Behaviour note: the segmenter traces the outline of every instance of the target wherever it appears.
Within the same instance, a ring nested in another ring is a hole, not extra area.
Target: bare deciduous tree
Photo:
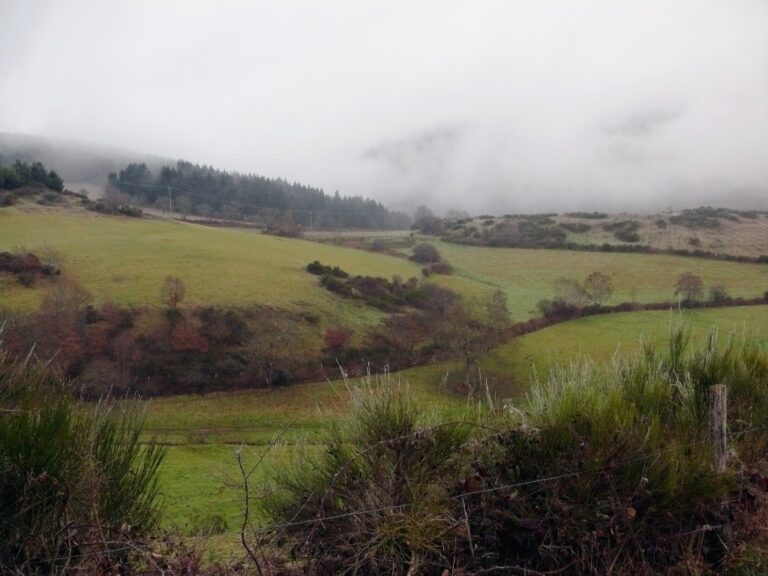
[[[702,278],[690,272],[686,272],[679,275],[676,282],[674,294],[686,301],[697,301],[702,299],[704,291]]]
[[[606,274],[599,271],[594,271],[587,276],[584,283],[584,288],[590,300],[593,304],[599,304],[610,298],[614,289],[612,279]]]
[[[167,306],[169,310],[173,311],[177,310],[178,306],[184,299],[186,290],[183,281],[178,277],[169,275],[166,278],[161,291],[161,296],[163,303]]]

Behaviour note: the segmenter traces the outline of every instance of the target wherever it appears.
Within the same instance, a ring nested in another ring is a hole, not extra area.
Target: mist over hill
[[[84,188],[91,197],[98,197],[102,195],[110,173],[118,170],[131,162],[142,162],[152,167],[157,168],[171,160],[147,154],[135,152],[108,145],[91,143],[74,140],[54,138],[24,134],[0,133],[0,163],[9,164],[17,160],[28,162],[41,162],[47,167],[56,171],[62,178],[68,188],[77,191]]]
[[[170,165],[163,165],[159,171],[152,171],[145,163],[132,163],[109,177],[109,193],[115,190],[142,205],[168,207],[172,195],[176,196],[177,209],[185,214],[262,222],[279,229],[282,234],[294,235],[293,226],[322,227],[381,228],[398,229],[407,228],[412,222],[409,216],[403,213],[390,211],[379,202],[359,196],[341,196],[338,191],[331,195],[318,188],[278,178],[268,178],[260,175],[231,172],[183,161]]]

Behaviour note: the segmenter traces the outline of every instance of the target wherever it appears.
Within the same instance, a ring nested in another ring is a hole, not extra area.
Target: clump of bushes
[[[88,210],[107,215],[127,216],[128,217],[139,218],[143,216],[143,211],[137,207],[124,204],[111,204],[98,201],[92,201],[86,197],[82,197],[79,202]]]
[[[638,232],[641,223],[635,220],[626,220],[602,225],[604,229],[612,232],[617,239],[626,242],[633,243],[641,241]]]
[[[725,286],[721,285],[714,285],[709,288],[709,301],[718,304],[724,304],[730,301],[731,297],[728,292]]]
[[[332,268],[315,261],[306,266],[309,272],[321,276],[320,285],[330,291],[345,297],[361,299],[368,304],[387,311],[393,311],[401,307],[420,307],[425,297],[425,285],[420,285],[415,277],[404,282],[400,277],[396,276],[390,280],[381,277],[363,276],[352,276],[337,267]],[[453,270],[448,263],[438,259],[436,262],[431,262],[422,271],[425,276],[435,273],[449,273]],[[433,249],[432,245],[424,244]]]
[[[567,239],[567,232],[557,225],[551,215],[538,215],[520,216],[510,220],[506,220],[497,224],[492,230],[484,230],[482,234],[478,233],[474,235],[483,244],[493,246],[516,247],[554,247],[562,245]]]
[[[22,253],[0,252],[0,273],[9,273],[15,275],[23,286],[28,287],[33,286],[38,276],[48,277],[61,273],[57,268],[50,264],[44,264],[36,254],[30,253]]]
[[[329,275],[338,278],[348,278],[349,274],[337,266],[332,267],[327,265],[322,264],[316,260],[307,265],[306,269],[309,273],[320,276]]]
[[[421,243],[414,246],[410,259],[417,263],[426,264],[436,263],[441,261],[441,256],[435,245],[428,243]]]
[[[587,232],[591,230],[591,226],[585,223],[577,222],[562,222],[557,225],[563,229],[569,231],[573,233],[583,233]]]
[[[422,274],[426,277],[430,276],[433,274],[449,275],[453,274],[453,268],[448,262],[444,261],[432,263],[422,269]]]
[[[449,275],[453,273],[453,269],[451,265],[443,259],[435,246],[429,243],[420,243],[413,248],[413,252],[410,258],[411,260],[425,265],[422,269],[422,274],[426,277],[437,274]]]
[[[673,216],[669,219],[671,223],[684,226],[693,229],[716,229],[721,227],[720,219],[725,219],[733,221],[738,221],[739,219],[736,211],[723,208],[701,207],[694,209],[687,209],[683,210],[678,214]]]
[[[335,276],[331,274],[324,274],[320,280],[320,285],[330,291],[343,296],[351,297],[354,295],[351,287],[347,281],[342,277]]]

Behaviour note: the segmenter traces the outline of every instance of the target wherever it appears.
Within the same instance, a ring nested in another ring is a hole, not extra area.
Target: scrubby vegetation
[[[136,404],[103,400],[95,405],[82,405],[72,397],[72,385],[53,372],[48,365],[28,357],[23,361],[12,359],[0,341],[0,574],[42,574],[96,573],[123,564],[134,551],[134,543],[157,528],[160,511],[158,499],[158,472],[165,452],[157,444],[140,442],[143,413]]]
[[[577,222],[561,222],[557,225],[567,231],[575,233],[583,233],[587,232],[591,230],[591,226],[585,223]]]
[[[585,212],[573,212],[567,213],[564,215],[575,218],[592,219],[605,219],[609,216],[605,213],[595,211],[593,212]]]
[[[678,214],[671,217],[670,222],[674,224],[678,224],[693,229],[716,229],[721,227],[721,219],[739,222],[739,216],[750,218],[755,217],[756,213],[749,211],[739,211],[723,208],[702,207],[694,209],[687,209],[683,210]]]
[[[88,210],[106,215],[123,216],[138,218],[143,217],[143,212],[140,208],[126,204],[122,204],[100,201],[93,201],[83,196],[80,200],[81,205],[85,207]]]
[[[4,273],[14,275],[23,286],[28,287],[32,286],[38,277],[48,277],[59,274],[61,271],[51,264],[44,264],[37,255],[32,253],[22,253],[0,252],[0,274]]]
[[[301,573],[424,574],[458,570],[465,574],[509,573],[620,574],[693,573],[758,568],[764,563],[762,530],[766,525],[766,479],[759,463],[768,444],[768,361],[763,349],[747,342],[718,343],[714,334],[703,349],[687,350],[685,333],[676,332],[664,354],[649,347],[640,356],[602,367],[588,364],[555,371],[549,380],[535,383],[524,404],[501,408],[491,400],[487,409],[449,422],[431,422],[402,388],[388,381],[361,392],[354,402],[354,417],[334,429],[324,450],[300,453],[293,468],[284,467],[276,479],[278,490],[260,502],[275,525],[259,534],[271,538]],[[708,432],[709,385],[728,381],[730,437],[735,455],[724,474],[714,471]]]
[[[433,244],[422,242],[413,247],[410,259],[424,265],[422,269],[422,274],[427,277],[433,274],[438,274],[449,275],[453,273],[453,268],[448,262],[444,260],[437,249]]]
[[[196,392],[247,387],[263,387],[325,376],[321,364],[321,337],[313,344],[316,322],[289,311],[262,306],[226,310],[213,307],[180,308],[185,295],[184,282],[170,275],[158,290],[158,299],[164,309],[120,307],[110,302],[94,307],[91,293],[70,278],[60,278],[43,299],[38,312],[26,314],[0,313],[0,323],[5,323],[5,339],[8,350],[21,358],[33,346],[42,354],[52,357],[52,364],[67,375],[78,379],[80,388],[87,397],[96,398],[110,391],[117,393],[131,391],[149,395]],[[304,350],[305,358],[299,363],[290,350]]]
[[[604,229],[612,232],[617,239],[624,242],[630,242],[632,243],[641,241],[638,232],[640,226],[639,222],[632,220],[625,220],[623,221],[603,225]]]
[[[424,233],[439,236],[442,240],[462,244],[530,248],[548,248],[602,252],[661,253],[741,261],[768,262],[763,239],[768,232],[768,225],[762,212],[703,207],[694,209],[687,209],[663,218],[651,215],[639,216],[629,219],[622,215],[610,215],[598,212],[573,212],[562,214],[506,215],[502,217],[452,218],[441,219],[432,216],[417,228]],[[700,229],[698,236],[690,238],[689,229]],[[580,220],[604,220],[592,224]]]

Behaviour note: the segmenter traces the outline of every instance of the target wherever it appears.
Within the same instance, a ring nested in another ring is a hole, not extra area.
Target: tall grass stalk
[[[104,401],[94,406],[82,405],[72,396],[68,383],[53,373],[47,365],[30,357],[23,361],[15,361],[0,348],[0,572],[35,574],[61,573],[76,568],[86,558],[98,553],[109,557],[126,549],[126,543],[145,534],[157,525],[159,515],[158,473],[165,451],[157,444],[143,445],[138,441],[144,414],[137,403]]]

